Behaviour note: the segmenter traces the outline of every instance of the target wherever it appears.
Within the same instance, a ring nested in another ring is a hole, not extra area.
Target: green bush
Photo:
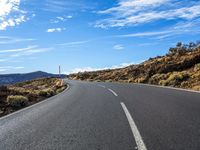
[[[176,86],[180,85],[183,81],[185,81],[189,78],[189,74],[188,74],[185,72],[174,72],[168,75],[170,76],[166,79],[165,80],[161,80],[159,81],[159,85],[168,86]]]
[[[194,70],[195,71],[199,71],[200,69],[200,63],[199,63],[195,65]]]
[[[175,72],[169,76],[168,80],[170,81],[174,80],[179,81],[183,81],[189,77],[189,75],[185,73],[179,72]]]
[[[56,90],[57,95],[59,93],[60,93],[66,89],[66,87],[62,87]]]
[[[100,80],[95,80],[95,82],[103,82]]]
[[[151,77],[150,82],[151,84],[159,84],[159,85],[163,85],[164,83],[163,83],[164,80],[166,80],[168,78],[168,75],[167,74],[159,74],[160,73],[156,74]],[[163,80],[163,81],[162,80]],[[162,83],[161,83],[162,82]]]
[[[28,98],[20,95],[12,95],[7,97],[7,102],[11,107],[16,108],[20,108],[26,106],[28,102]]]
[[[45,89],[40,91],[39,92],[39,96],[48,97],[52,96],[56,93],[51,89]]]
[[[158,84],[164,86],[166,86],[168,83],[168,81],[166,80],[160,80]]]

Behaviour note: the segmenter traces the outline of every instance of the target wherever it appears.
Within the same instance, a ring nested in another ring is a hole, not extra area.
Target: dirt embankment
[[[65,90],[67,86],[68,85],[64,85],[61,79],[55,78],[41,78],[43,79],[38,79],[25,82],[23,82],[8,86],[0,86],[0,116],[2,116],[13,112],[27,106],[31,105],[47,98],[55,95]]]
[[[159,85],[165,86],[169,86],[183,88],[196,90],[200,90],[200,48],[199,43],[191,43],[187,45],[183,44],[179,42],[176,47],[170,48],[168,53],[164,56],[159,56],[154,58],[150,58],[150,59],[138,65],[133,65],[123,68],[110,70],[106,70],[90,72],[86,72],[74,74],[69,75],[69,78],[77,80],[97,81],[112,82],[116,82],[139,83],[143,83]]]

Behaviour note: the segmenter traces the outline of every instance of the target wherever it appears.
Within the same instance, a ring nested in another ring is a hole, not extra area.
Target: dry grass
[[[121,69],[105,70],[89,72],[74,74],[69,75],[69,78],[77,80],[98,81],[113,82],[111,81],[117,82],[140,83],[145,83],[158,85],[169,86],[184,88],[198,90],[200,90],[199,85],[200,87],[200,46],[192,49],[188,49],[177,47],[170,49],[174,51],[169,51],[169,53],[164,56],[159,56],[154,58],[150,58],[150,59],[138,65],[132,65]]]
[[[45,78],[41,79],[38,79],[25,82],[19,83],[13,85],[7,86],[0,86],[0,116],[10,113],[16,110],[35,103],[44,99],[48,97],[50,97],[59,93],[65,90],[66,86],[64,84],[63,86],[62,80],[61,80],[57,78]]]
[[[8,95],[6,102],[13,108],[20,108],[26,106],[28,102],[28,98],[24,96],[18,95],[10,95],[9,97]]]

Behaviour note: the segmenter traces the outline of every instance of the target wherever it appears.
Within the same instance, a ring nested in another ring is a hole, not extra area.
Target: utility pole
[[[61,66],[59,64],[59,76],[61,79]]]

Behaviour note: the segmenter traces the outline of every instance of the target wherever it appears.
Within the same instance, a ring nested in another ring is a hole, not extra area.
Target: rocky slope
[[[200,90],[200,48],[199,43],[191,43],[187,45],[178,42],[176,48],[170,48],[168,53],[164,56],[159,56],[155,58],[151,58],[148,60],[138,65],[133,65],[123,68],[110,70],[106,70],[90,72],[86,72],[68,75],[70,79],[81,80],[96,81],[117,82],[140,83],[145,83],[165,86],[169,86],[178,87],[196,90]]]

